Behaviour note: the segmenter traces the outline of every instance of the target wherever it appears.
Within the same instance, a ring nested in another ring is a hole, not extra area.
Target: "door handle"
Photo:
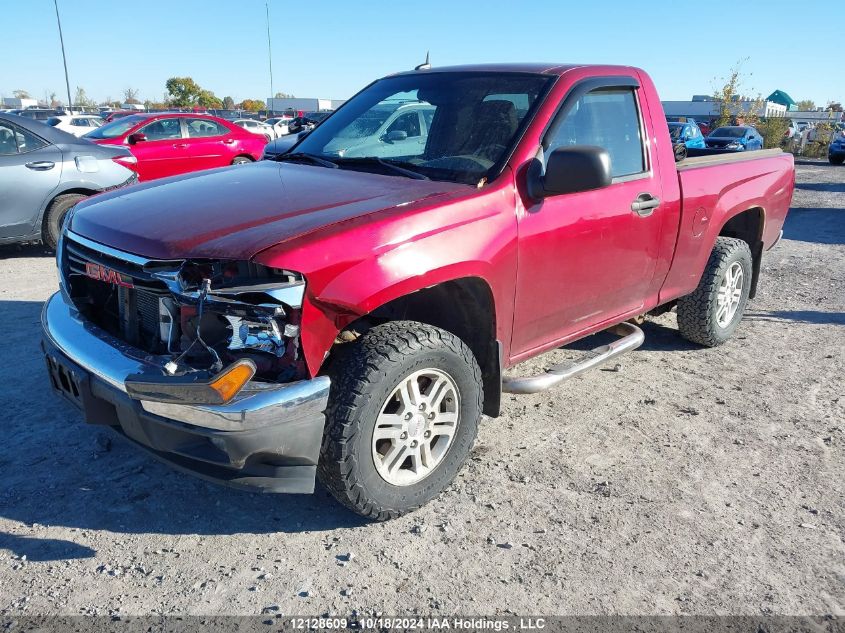
[[[184,143],[178,143],[173,145],[174,148],[182,149],[188,147],[188,145]]]
[[[224,144],[230,145],[236,142],[235,141],[234,139],[225,139],[221,141]]]
[[[34,162],[26,163],[25,166],[30,169],[36,171],[44,171],[52,169],[55,165],[55,163],[51,161],[38,161]]]
[[[648,193],[642,193],[631,203],[631,210],[642,217],[649,217],[659,205],[660,201],[659,198]]]

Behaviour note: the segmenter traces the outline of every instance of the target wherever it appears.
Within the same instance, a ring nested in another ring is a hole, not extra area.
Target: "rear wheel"
[[[845,161],[845,157],[839,156],[841,157],[836,157],[830,156],[828,161],[832,164],[836,165],[840,165],[844,163]]]
[[[451,482],[466,459],[476,436],[482,401],[481,373],[473,354],[459,338],[439,328],[411,321],[398,321],[375,327],[356,341],[341,345],[331,368],[332,385],[326,416],[326,426],[318,471],[321,481],[340,502],[357,513],[372,519],[387,520],[416,509],[437,495]]]
[[[245,156],[238,156],[233,159],[231,165],[238,165],[247,164],[253,162],[254,162],[252,158]]]
[[[63,194],[56,197],[50,204],[45,212],[42,224],[42,240],[45,246],[55,251],[60,234],[63,221],[69,209],[83,199],[87,197],[85,194]]]
[[[752,275],[752,258],[749,246],[744,240],[719,236],[698,286],[694,292],[678,300],[677,313],[678,324],[681,335],[688,340],[710,347],[722,344],[732,336],[742,318],[750,291]]]

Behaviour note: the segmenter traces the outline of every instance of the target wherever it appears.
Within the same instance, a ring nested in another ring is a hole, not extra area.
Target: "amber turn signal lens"
[[[256,371],[256,366],[251,360],[243,359],[233,364],[226,370],[217,375],[209,384],[209,387],[219,394],[224,404],[231,400],[254,375]]]

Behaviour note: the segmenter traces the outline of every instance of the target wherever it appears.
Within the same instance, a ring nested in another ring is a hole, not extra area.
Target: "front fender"
[[[481,278],[492,291],[498,339],[509,347],[516,274],[516,223],[513,186],[503,185],[453,203],[414,211],[383,224],[365,223],[356,226],[338,227],[320,236],[310,236],[293,244],[283,244],[255,256],[256,261],[268,266],[293,270],[303,274],[307,283],[301,323],[302,350],[311,375],[318,374],[339,332],[354,321],[393,300],[444,282],[470,277]]]

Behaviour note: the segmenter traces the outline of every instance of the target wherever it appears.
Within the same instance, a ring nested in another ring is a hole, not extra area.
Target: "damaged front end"
[[[63,292],[86,319],[130,345],[156,357],[160,372],[127,376],[126,391],[134,398],[153,401],[213,404],[227,403],[248,383],[287,383],[307,377],[299,342],[301,310],[306,281],[296,272],[271,268],[250,261],[218,259],[151,260],[113,250],[68,232],[62,238],[58,254]]]

